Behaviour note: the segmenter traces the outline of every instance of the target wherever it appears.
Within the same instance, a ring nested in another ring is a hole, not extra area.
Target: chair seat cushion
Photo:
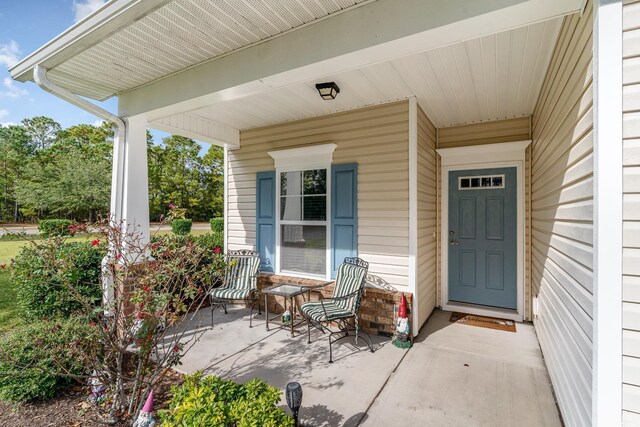
[[[340,307],[333,301],[324,299],[324,310],[321,302],[307,302],[302,305],[301,310],[304,316],[308,317],[317,322],[339,319],[339,318],[354,317],[353,313]],[[325,314],[325,309],[326,311],[326,317]]]
[[[247,298],[251,293],[251,289],[225,288],[219,288],[211,290],[211,295],[213,298],[220,299],[236,300],[243,299]]]

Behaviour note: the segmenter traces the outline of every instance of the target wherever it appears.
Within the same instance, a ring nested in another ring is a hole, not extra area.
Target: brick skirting
[[[362,329],[369,334],[389,336],[393,335],[394,329],[395,314],[400,303],[402,292],[393,291],[371,287],[367,287],[359,310],[359,324]],[[264,311],[264,296],[261,292],[262,289],[279,284],[291,284],[303,286],[310,286],[319,285],[326,282],[317,280],[263,273],[258,277],[257,284],[260,295],[260,305]],[[276,314],[281,313],[284,309],[282,297],[268,296],[269,312]],[[333,283],[311,293],[311,300],[319,300],[318,291],[325,297],[330,297],[333,291]],[[411,319],[410,313],[412,304],[412,294],[404,293],[407,303],[408,318]]]

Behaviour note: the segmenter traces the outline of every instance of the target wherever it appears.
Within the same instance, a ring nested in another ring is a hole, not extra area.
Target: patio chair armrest
[[[324,305],[324,298],[319,300],[320,303],[324,313],[325,318],[328,322],[328,315],[326,311],[326,309]]]
[[[360,289],[350,294],[338,297],[334,297],[328,298],[328,300],[333,301],[337,301],[346,300],[354,297],[363,291]]]
[[[321,300],[326,298],[325,297],[322,293],[321,288],[323,288],[335,282],[336,281],[329,281],[322,283],[323,284],[309,286],[309,293],[313,292],[318,294]]]

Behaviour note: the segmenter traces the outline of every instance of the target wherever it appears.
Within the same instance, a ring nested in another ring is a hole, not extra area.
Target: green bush
[[[193,242],[197,245],[205,249],[213,251],[219,248],[221,251],[224,246],[224,238],[223,234],[219,233],[208,233],[206,234],[192,237]]]
[[[226,427],[230,426],[243,427],[257,426],[268,427],[285,427],[294,425],[293,419],[286,414],[284,410],[278,407],[281,392],[274,387],[270,386],[260,379],[254,379],[242,385],[213,376],[203,377],[202,373],[196,373],[190,376],[186,376],[183,384],[178,387],[172,387],[172,396],[168,410],[158,411],[162,427],[177,426],[205,426]]]
[[[192,244],[202,250],[203,256],[191,262],[198,264],[193,267],[202,270],[212,269],[213,270],[222,270],[224,267],[223,245],[224,245],[223,235],[218,233],[207,234],[196,236],[188,235],[184,236],[180,235],[156,235],[152,237],[151,254],[154,258],[159,259],[163,257],[165,253],[177,250],[181,247]],[[201,283],[206,287],[210,283]]]
[[[21,326],[10,333],[0,338],[0,400],[12,402],[20,402],[46,399],[54,396],[57,391],[66,386],[72,381],[69,375],[86,375],[84,360],[79,356],[96,342],[94,328],[85,321],[74,319],[54,321],[39,321]]]
[[[24,246],[14,261],[12,269],[12,281],[17,290],[17,301],[21,309],[22,316],[27,320],[56,317],[68,317],[82,307],[78,296],[91,300],[98,306],[102,295],[100,280],[101,261],[106,252],[105,245],[79,242],[63,242],[57,239],[29,243]]]
[[[43,220],[39,221],[38,226],[39,234],[45,238],[49,237],[73,235],[73,234],[69,227],[72,225],[72,221],[64,219],[50,219],[48,220]]]
[[[224,218],[220,217],[215,217],[217,218],[211,218],[210,221],[211,230],[215,233],[222,233],[224,230]]]
[[[177,235],[187,235],[190,233],[192,226],[192,219],[174,219],[171,224],[173,233]]]

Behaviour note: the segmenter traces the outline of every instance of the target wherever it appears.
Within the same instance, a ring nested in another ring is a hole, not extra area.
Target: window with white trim
[[[325,276],[327,269],[327,238],[328,222],[327,201],[328,197],[327,186],[327,169],[309,169],[305,170],[279,172],[280,188],[279,196],[280,202],[279,228],[280,244],[279,270],[283,272],[300,273],[315,276]]]
[[[331,222],[330,218],[331,206],[331,167],[333,155],[336,145],[332,143],[268,152],[274,160],[276,169],[275,240],[276,244],[275,269],[276,273],[315,278],[326,278],[331,276]]]

